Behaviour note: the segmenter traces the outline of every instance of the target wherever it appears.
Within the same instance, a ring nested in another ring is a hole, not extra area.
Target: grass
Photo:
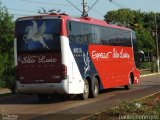
[[[160,120],[160,93],[157,94],[152,96],[151,96],[147,98],[141,100],[123,101],[116,107],[111,109],[109,109],[105,111],[98,114],[93,115],[85,119],[86,120],[144,120]]]

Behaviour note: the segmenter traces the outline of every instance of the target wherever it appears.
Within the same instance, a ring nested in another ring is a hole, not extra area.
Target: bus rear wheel
[[[91,97],[95,98],[96,97],[98,96],[99,90],[99,86],[98,79],[96,78],[94,78],[91,90]]]
[[[88,99],[89,95],[89,84],[87,80],[84,80],[84,91],[81,95],[81,99],[85,100]]]
[[[126,85],[124,86],[125,90],[130,90],[132,87],[132,78],[130,74],[128,81],[129,82],[128,85]]]

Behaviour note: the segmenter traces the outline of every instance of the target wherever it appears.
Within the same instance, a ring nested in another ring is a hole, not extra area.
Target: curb
[[[160,75],[160,73],[152,73],[152,74],[140,75],[140,77],[144,77],[156,75]]]
[[[136,100],[138,101],[143,100],[155,95],[160,93],[160,91],[158,91],[158,92],[150,94],[139,99]]]

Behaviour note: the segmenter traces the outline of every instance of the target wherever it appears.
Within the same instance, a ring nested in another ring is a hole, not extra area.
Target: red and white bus
[[[130,29],[118,26],[108,24],[104,21],[95,19],[89,17],[73,18],[67,15],[61,14],[51,14],[49,15],[44,15],[25,17],[17,19],[15,26],[15,36],[14,45],[15,59],[17,82],[17,92],[27,94],[36,94],[42,99],[46,95],[55,93],[81,95],[82,99],[86,99],[90,96],[95,97],[98,95],[99,90],[120,86],[124,86],[125,89],[130,89],[132,84],[138,83],[140,77],[140,73],[136,68],[134,58],[135,48],[135,44],[136,39],[134,31]]]

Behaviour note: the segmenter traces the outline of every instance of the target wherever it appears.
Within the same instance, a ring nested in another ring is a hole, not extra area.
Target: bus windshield
[[[20,52],[32,52],[49,51],[60,51],[60,19],[34,19],[32,20],[18,20],[16,23],[16,29],[17,47],[17,51]]]

